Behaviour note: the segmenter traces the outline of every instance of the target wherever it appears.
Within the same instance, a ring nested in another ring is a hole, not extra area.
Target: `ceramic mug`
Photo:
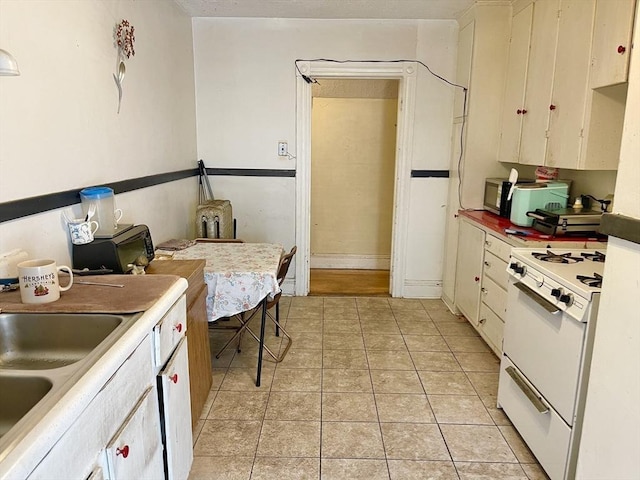
[[[67,223],[71,238],[72,244],[81,245],[92,242],[94,239],[94,235],[99,227],[98,222],[94,221],[79,221]]]
[[[68,290],[73,285],[73,275],[71,269],[66,266],[57,266],[55,260],[47,259],[37,259],[22,262],[17,265],[21,298],[22,303],[31,304],[38,304],[54,302],[60,298],[60,293]],[[59,285],[58,271],[66,271],[69,275],[69,283],[63,287]]]

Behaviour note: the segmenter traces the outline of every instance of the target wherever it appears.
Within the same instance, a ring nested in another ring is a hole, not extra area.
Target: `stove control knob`
[[[560,302],[562,302],[566,304],[567,306],[571,306],[573,303],[573,295],[569,294],[564,294],[559,297]]]
[[[551,291],[551,296],[552,296],[558,299],[562,296],[562,289],[558,288],[553,288]]]
[[[514,263],[510,263],[509,268],[518,274],[523,275],[525,271],[525,267],[516,262],[512,262]]]

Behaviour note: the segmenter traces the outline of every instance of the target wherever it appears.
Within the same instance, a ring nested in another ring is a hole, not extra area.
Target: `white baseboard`
[[[442,295],[442,281],[438,280],[405,280],[403,284],[403,291],[401,295],[404,298],[439,299]]]
[[[282,294],[286,296],[294,296],[295,294],[295,279],[285,279],[282,285]]]
[[[325,269],[355,269],[378,270],[388,270],[390,267],[390,255],[345,255],[323,254],[312,254],[310,257],[310,268]]]

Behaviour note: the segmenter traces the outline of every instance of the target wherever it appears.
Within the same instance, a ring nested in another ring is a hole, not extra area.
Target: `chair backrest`
[[[293,246],[290,252],[282,256],[279,267],[277,276],[278,284],[281,286],[284,281],[288,271],[289,267],[294,256],[297,250],[297,246]]]

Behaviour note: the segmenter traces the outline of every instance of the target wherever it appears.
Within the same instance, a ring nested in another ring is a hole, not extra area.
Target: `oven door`
[[[509,283],[503,349],[504,353],[533,386],[547,399],[568,425],[573,425],[578,385],[581,369],[586,323],[579,322],[536,293],[533,289],[510,277]]]

